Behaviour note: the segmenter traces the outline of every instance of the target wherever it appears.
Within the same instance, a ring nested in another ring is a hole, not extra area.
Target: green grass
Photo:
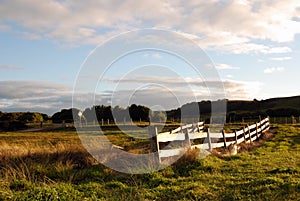
[[[221,158],[210,156],[200,160],[182,160],[162,171],[139,175],[132,175],[116,172],[97,163],[83,148],[75,132],[4,133],[0,133],[0,200],[300,200],[300,128],[296,126],[279,126],[276,135],[262,146],[249,153],[245,152],[234,156]],[[139,149],[143,146],[143,140],[133,140],[118,131],[111,131],[105,134],[118,145],[127,144],[133,149]]]

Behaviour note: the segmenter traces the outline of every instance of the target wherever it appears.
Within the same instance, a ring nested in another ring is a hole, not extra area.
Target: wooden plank
[[[177,140],[184,141],[185,139],[185,135],[184,133],[172,134],[167,133],[165,134],[158,134],[157,137],[157,141],[160,142],[168,142]]]
[[[159,157],[161,158],[174,156],[183,154],[186,150],[187,149],[182,148],[179,148],[175,149],[171,149],[167,150],[163,149],[159,151]]]
[[[244,133],[244,131],[242,130],[238,130],[240,131],[236,131],[236,133],[238,137]]]
[[[255,128],[256,128],[256,124],[251,124],[253,125],[249,126],[250,131],[251,130]]]
[[[196,139],[206,138],[207,136],[206,132],[201,132],[197,133],[189,133],[189,137],[191,140]]]
[[[262,129],[260,128],[257,129],[258,133],[258,134],[262,132]]]
[[[223,138],[223,137],[222,133],[209,133],[210,137],[213,138]],[[227,136],[227,135],[226,134],[226,136]]]
[[[256,136],[255,137],[256,131],[257,130],[255,130],[251,132],[250,134],[251,138],[250,136],[251,143],[252,142],[255,140]],[[254,137],[253,138],[253,136],[254,136]]]
[[[226,138],[228,138],[235,137],[235,133],[225,133]],[[223,136],[219,137],[222,138],[222,137]]]
[[[248,131],[248,126],[243,128],[245,129],[245,133],[249,132]]]
[[[175,129],[170,132],[171,133],[176,133],[180,131],[181,131],[181,127],[179,127]]]
[[[204,122],[198,122],[197,125],[200,126],[204,125]]]
[[[199,126],[201,127],[197,127],[193,129],[193,132],[201,132],[204,128],[204,126]]]
[[[184,130],[188,128],[192,128],[193,124],[187,124],[189,125],[185,125],[180,128],[183,130]]]
[[[243,142],[244,140],[244,138],[241,138],[237,140],[237,144],[239,144]]]

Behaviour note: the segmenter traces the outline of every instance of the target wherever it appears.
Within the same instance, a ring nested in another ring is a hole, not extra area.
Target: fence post
[[[237,145],[237,143],[238,142],[236,130],[234,130],[235,136],[235,140]]]
[[[249,135],[250,143],[252,143],[251,133],[249,125],[247,125],[248,127],[248,131]]]
[[[243,130],[244,142],[246,142],[246,137],[245,130],[245,126],[243,126]]]
[[[223,139],[224,143],[224,147],[226,150],[226,139],[224,130],[222,130]]]
[[[157,140],[158,130],[157,132],[157,127],[151,126],[149,126],[148,131],[150,142],[150,146],[151,152],[155,152],[156,157],[159,161],[160,163],[161,161],[161,160],[159,156],[159,141]]]
[[[258,133],[258,125],[256,121],[256,134],[257,140],[259,138]]]
[[[189,148],[191,148],[191,142],[190,141],[188,128],[186,128],[184,134],[185,132],[185,136],[186,146]]]
[[[207,131],[207,135],[209,148],[209,151],[212,151],[212,148],[210,134],[208,129]]]

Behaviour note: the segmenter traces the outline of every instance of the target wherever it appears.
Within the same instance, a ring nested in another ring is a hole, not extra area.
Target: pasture
[[[245,151],[234,156],[223,156],[216,153],[203,159],[196,159],[196,152],[191,151],[174,164],[160,171],[141,175],[132,175],[116,172],[96,162],[84,149],[75,131],[71,130],[39,132],[26,132],[0,133],[0,200],[299,200],[300,194],[300,127],[296,125],[272,125],[276,130],[274,136],[266,141],[262,140],[258,142],[259,146],[250,147],[249,151]],[[127,150],[134,153],[145,153],[149,147],[149,141],[144,139],[134,139],[117,130],[109,129],[104,133],[115,144],[123,147]]]

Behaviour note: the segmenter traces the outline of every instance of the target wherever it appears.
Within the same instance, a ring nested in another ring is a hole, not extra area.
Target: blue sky
[[[192,41],[203,49],[216,67],[220,80],[208,80],[212,82],[222,82],[226,98],[233,99],[263,99],[275,97],[300,95],[299,65],[300,61],[300,2],[296,0],[283,1],[261,0],[248,1],[244,0],[215,0],[211,1],[193,0],[183,1],[179,0],[171,1],[137,1],[131,0],[117,1],[91,0],[79,2],[72,0],[48,0],[44,1],[34,0],[2,0],[0,4],[0,111],[37,111],[52,114],[60,109],[72,107],[72,92],[79,72],[86,58],[100,44],[125,32],[147,28],[171,31]],[[128,96],[138,88],[141,103],[150,104],[148,96],[152,98],[150,102],[160,103],[166,110],[180,105],[171,103],[171,97],[178,96],[182,103],[194,101],[195,95],[197,100],[210,99],[202,85],[203,79],[193,75],[187,66],[163,52],[142,51],[115,64],[105,76],[104,83],[100,86],[95,86],[96,104],[111,104],[113,95]],[[194,83],[191,88],[195,93],[191,95],[185,92],[180,84],[184,82],[189,84]],[[134,73],[130,74],[130,68],[125,68],[129,63],[131,68],[139,68],[144,76],[138,76]],[[148,80],[157,80],[152,87],[147,86]],[[115,99],[116,103],[125,106],[131,101],[120,102]],[[157,66],[166,67],[159,75]],[[81,95],[89,94],[94,92],[82,90]],[[149,66],[141,71],[143,65]],[[135,57],[142,58],[136,61]],[[169,92],[165,93],[166,88]]]

